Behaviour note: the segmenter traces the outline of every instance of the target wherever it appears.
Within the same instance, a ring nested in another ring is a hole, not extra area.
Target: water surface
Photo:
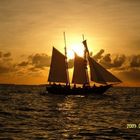
[[[140,88],[113,88],[107,91],[105,95],[101,96],[93,95],[87,96],[69,95],[71,96],[55,95],[40,95],[45,90],[45,86],[24,86],[6,85],[8,86],[1,85],[0,88],[0,139],[18,140],[33,139],[31,140],[45,139],[43,140],[54,139],[62,140],[65,139],[98,139],[112,139],[116,140],[131,139],[140,139],[140,128],[127,128],[127,124],[140,124]]]

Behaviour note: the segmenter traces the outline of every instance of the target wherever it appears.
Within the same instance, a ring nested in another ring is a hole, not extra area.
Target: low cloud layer
[[[11,53],[9,52],[5,53],[4,52],[3,57],[10,57],[11,55]]]
[[[9,52],[4,52],[4,54],[1,50],[0,53],[0,58],[3,58],[1,57],[6,58],[11,57],[11,53]]]
[[[36,68],[41,68],[41,69],[45,67],[49,67],[50,65],[50,60],[51,62],[50,58],[51,60],[50,56],[49,56],[46,54],[34,54],[36,55],[32,55],[28,57],[29,61],[29,63],[30,63]]]
[[[4,52],[0,51],[0,74],[2,75],[13,74],[19,76],[23,76],[28,74],[33,75],[37,75],[42,72],[40,71],[45,71],[46,68],[50,66],[51,58],[51,57],[44,53],[40,53],[30,55],[23,59],[25,60],[18,62],[13,61],[12,54],[9,52]],[[111,53],[105,54],[105,50],[101,49],[98,53],[93,56],[91,56],[103,66],[108,69],[111,69],[117,72],[123,78],[128,79],[134,81],[139,81],[140,77],[140,55],[135,55],[127,56],[123,54],[112,55]],[[68,62],[68,64],[69,68],[73,68],[74,60],[72,59],[71,58]]]
[[[104,67],[109,69],[112,68],[117,68],[115,69],[122,67],[124,64],[126,60],[127,59],[125,55],[116,55],[115,58],[112,58],[111,54],[106,54],[99,60],[99,64],[100,62]]]
[[[135,56],[131,57],[130,64],[131,68],[132,67],[140,68],[140,55],[133,55]]]
[[[9,52],[4,53],[0,51],[0,73],[5,73],[9,71],[10,73],[10,71],[15,69],[16,70],[23,68],[38,69],[43,69],[50,66],[51,58],[51,57],[44,53],[40,53],[30,55],[26,57],[26,59],[20,62],[13,63],[13,61],[11,53]],[[105,54],[105,50],[101,49],[98,53],[93,56],[91,56],[103,66],[108,69],[115,69],[115,70],[119,69],[119,70],[123,69],[128,69],[134,68],[139,69],[140,67],[140,55],[124,56],[126,55],[122,54],[113,55],[109,53],[107,54]],[[73,59],[70,59],[68,62],[69,68],[72,68],[73,66]]]
[[[103,57],[104,50],[102,48],[97,54],[92,57],[97,61]],[[92,56],[92,51],[91,54]]]
[[[3,74],[15,71],[16,70],[15,65],[12,61],[13,60],[11,56],[11,53],[10,52],[6,52],[6,54],[4,51],[4,53],[0,51],[0,74]]]
[[[27,60],[25,60],[17,64],[18,67],[33,67],[28,69],[31,69],[29,70],[36,69],[44,69],[45,67],[49,67],[50,65],[51,57],[46,54],[42,53],[43,54],[37,54],[39,53],[35,54],[34,54],[27,57]]]
[[[33,66],[30,68],[29,69],[34,71],[36,69],[40,70],[38,69],[44,69],[45,67],[49,67],[51,62],[51,57],[46,54],[42,53],[43,54],[36,54],[28,56],[27,60],[25,61],[20,62],[18,65],[20,67],[22,67]],[[68,67],[71,68],[73,67],[74,61],[75,60],[71,59],[69,60],[68,61]]]

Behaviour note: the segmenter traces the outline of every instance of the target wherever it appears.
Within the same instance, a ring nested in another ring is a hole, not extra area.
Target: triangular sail
[[[87,41],[85,40],[84,39],[83,44],[88,55],[88,57],[90,68],[90,73],[91,81],[93,81],[99,83],[105,84],[107,82],[121,82],[121,80],[120,80],[108,71],[98,63],[92,58],[89,56],[89,52],[87,44]]]
[[[90,77],[91,81],[98,82],[96,83],[106,84],[106,82],[103,77],[100,71],[99,70],[98,65],[97,67],[97,62],[96,64],[94,60],[91,60],[93,59],[89,57],[88,61],[89,59],[90,73]]]
[[[77,84],[88,84],[89,82],[89,80],[86,68],[86,64],[85,60],[81,57],[80,57],[75,54],[74,63],[74,70],[73,74],[72,83]]]
[[[98,83],[115,82],[122,82],[120,80],[111,73],[108,71],[98,63],[92,58],[89,56],[88,60],[89,60],[90,69],[91,81],[94,81]]]
[[[55,48],[53,47],[52,57],[51,62],[49,75],[48,80],[50,82],[60,82],[68,84],[69,83],[69,79],[67,69],[66,57]]]

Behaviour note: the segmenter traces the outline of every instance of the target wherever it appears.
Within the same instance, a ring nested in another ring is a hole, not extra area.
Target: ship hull
[[[60,95],[58,94],[62,95],[60,94],[67,95],[87,95],[96,94],[101,95],[105,93],[110,87],[113,87],[110,85],[108,85],[96,87],[92,87],[76,88],[73,87],[73,88],[67,86],[51,85],[47,85],[46,88],[48,94],[55,94]]]

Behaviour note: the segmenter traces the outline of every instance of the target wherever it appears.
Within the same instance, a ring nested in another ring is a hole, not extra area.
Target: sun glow
[[[73,59],[74,58],[74,54],[75,52],[78,56],[83,57],[84,55],[84,48],[83,44],[74,44],[70,45],[70,50],[69,48],[67,53],[68,59]]]
[[[67,55],[68,59],[73,59],[74,57],[74,52],[73,51],[69,49],[67,52]]]

